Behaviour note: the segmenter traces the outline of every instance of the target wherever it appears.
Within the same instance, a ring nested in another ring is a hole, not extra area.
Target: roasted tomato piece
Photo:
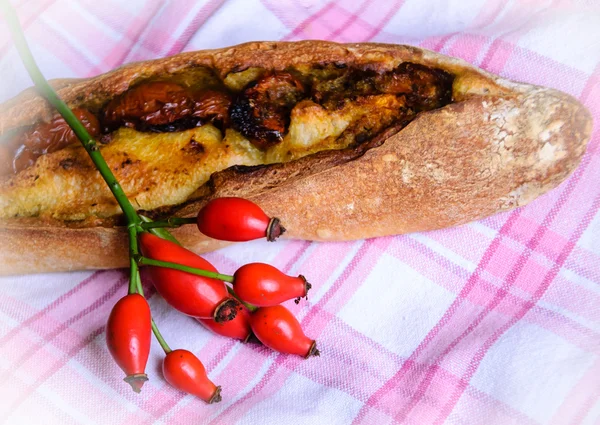
[[[189,92],[183,87],[175,83],[163,82],[148,82],[140,85],[129,90],[122,95],[109,102],[104,112],[104,131],[109,132],[123,125],[140,129],[144,129],[150,126],[157,126],[169,124],[192,115],[195,102]]]
[[[226,93],[213,90],[206,90],[195,94],[194,97],[195,102],[194,107],[193,116],[200,119],[203,122],[212,122],[223,126],[228,124],[229,118],[229,113],[228,113],[231,103],[231,97]]]
[[[277,72],[265,76],[247,87],[231,106],[229,112],[233,126],[252,142],[256,146],[261,149],[265,149],[282,141],[288,127],[290,118],[290,112],[294,105],[305,96],[305,89],[302,83],[291,74],[284,72]]]
[[[410,103],[421,105],[420,109],[429,109],[439,107],[451,101],[452,92],[451,94],[453,77],[449,74],[441,70],[429,68],[425,66],[413,63],[405,62],[392,71],[375,77],[375,85],[380,92],[394,94],[406,94]]]
[[[49,123],[42,123],[38,124],[18,137],[13,143],[14,149],[14,156],[12,162],[13,172],[16,173],[32,165],[39,156],[59,150],[73,143],[78,142],[78,138],[63,118],[57,113]],[[96,117],[90,112],[84,109],[76,108],[72,111],[92,136],[99,135],[99,123]]]

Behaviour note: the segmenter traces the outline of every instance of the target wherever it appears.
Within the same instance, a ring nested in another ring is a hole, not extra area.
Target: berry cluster
[[[148,222],[143,224],[145,231],[138,233],[139,253],[133,257],[138,264],[148,268],[148,274],[158,293],[175,309],[194,318],[205,327],[217,334],[247,342],[252,339],[278,352],[308,357],[319,355],[315,341],[305,335],[299,322],[288,309],[280,304],[293,299],[297,303],[306,296],[311,286],[303,276],[294,277],[286,275],[273,266],[262,263],[250,263],[239,268],[232,276],[220,274],[210,262],[178,244],[172,237],[164,238],[165,233],[151,231],[195,222],[203,235],[219,240],[240,242],[263,238],[273,241],[285,231],[278,219],[268,217],[260,207],[246,199],[228,197],[214,199],[205,205],[195,219],[172,219],[165,222]],[[139,291],[127,295],[117,302],[108,318],[106,338],[110,353],[126,375],[125,380],[137,393],[148,379],[145,370],[149,354],[151,334],[154,326],[148,303]],[[175,388],[194,395],[209,403],[221,401],[220,388],[209,379],[202,363],[194,354],[186,350],[171,350],[158,332],[157,337],[166,354],[163,363],[164,378]]]

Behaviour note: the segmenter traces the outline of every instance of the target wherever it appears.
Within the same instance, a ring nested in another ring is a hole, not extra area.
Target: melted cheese
[[[350,103],[336,111],[329,111],[310,101],[301,102],[292,111],[289,131],[283,142],[264,152],[257,149],[239,133],[229,128],[224,134],[212,125],[174,133],[143,133],[127,128],[116,130],[108,144],[100,146],[101,152],[136,209],[149,210],[182,203],[210,178],[211,174],[234,165],[253,165],[288,161],[322,150],[343,148],[353,141],[353,133],[346,137],[340,137],[347,130],[360,125],[368,117],[368,127],[376,119],[381,126],[387,126],[398,113],[400,106],[393,95],[374,96],[359,103]],[[121,212],[112,195],[82,147],[75,145],[40,157],[33,166],[0,184],[0,217],[31,216],[46,216],[66,220],[82,220],[90,216],[109,217]]]
[[[137,209],[150,210],[163,206],[179,204],[184,201],[215,172],[237,164],[254,165],[264,163],[264,154],[243,138],[234,137],[235,141],[230,141],[229,133],[224,139],[219,130],[210,124],[201,127],[176,133],[141,133],[128,128],[118,129],[109,145],[101,146],[101,152],[132,203]],[[2,217],[48,215],[57,218],[71,220],[82,219],[91,214],[103,217],[111,216],[120,212],[106,185],[81,147],[72,146],[57,152],[40,157],[37,163],[0,188],[0,211]]]
[[[274,163],[290,161],[320,151],[334,149],[343,149],[353,142],[356,134],[366,127],[376,133],[388,126],[401,114],[400,109],[404,105],[404,101],[391,94],[365,97],[355,102],[348,102],[338,110],[328,110],[318,104],[308,100],[298,103],[292,111],[289,130],[282,143],[274,146],[266,152],[266,163]],[[346,138],[342,136],[347,130],[350,134]]]

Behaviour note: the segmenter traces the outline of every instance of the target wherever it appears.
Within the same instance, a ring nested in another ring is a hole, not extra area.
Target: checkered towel
[[[0,421],[9,424],[380,424],[600,424],[600,140],[597,127],[586,155],[571,178],[555,190],[522,209],[452,229],[347,243],[255,242],[222,250],[206,256],[224,273],[250,261],[269,262],[290,274],[305,273],[314,285],[309,301],[290,305],[309,335],[319,339],[322,357],[304,360],[212,335],[190,319],[168,308],[162,299],[150,291],[150,303],[156,319],[172,347],[187,348],[201,357],[212,379],[223,387],[223,402],[208,406],[167,386],[160,373],[161,349],[154,343],[148,369],[151,379],[138,396],[129,389],[104,346],[104,325],[111,307],[125,293],[127,275],[121,270],[0,278]],[[96,76],[126,62],[169,55],[186,50],[220,47],[250,40],[324,39],[345,42],[375,41],[413,44],[461,58],[507,78],[553,87],[574,95],[592,111],[597,123],[600,116],[600,4],[595,0],[340,0],[206,0],[202,1],[86,0],[13,0],[35,54],[47,78]],[[0,23],[0,101],[31,85],[9,39],[5,23]]]

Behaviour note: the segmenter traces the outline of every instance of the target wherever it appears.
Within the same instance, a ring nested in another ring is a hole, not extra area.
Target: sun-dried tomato
[[[247,87],[231,106],[230,111],[230,116],[233,126],[252,142],[257,147],[265,149],[282,141],[289,125],[290,113],[294,105],[305,96],[305,88],[299,80],[287,72],[278,72],[264,76],[256,82]]]

